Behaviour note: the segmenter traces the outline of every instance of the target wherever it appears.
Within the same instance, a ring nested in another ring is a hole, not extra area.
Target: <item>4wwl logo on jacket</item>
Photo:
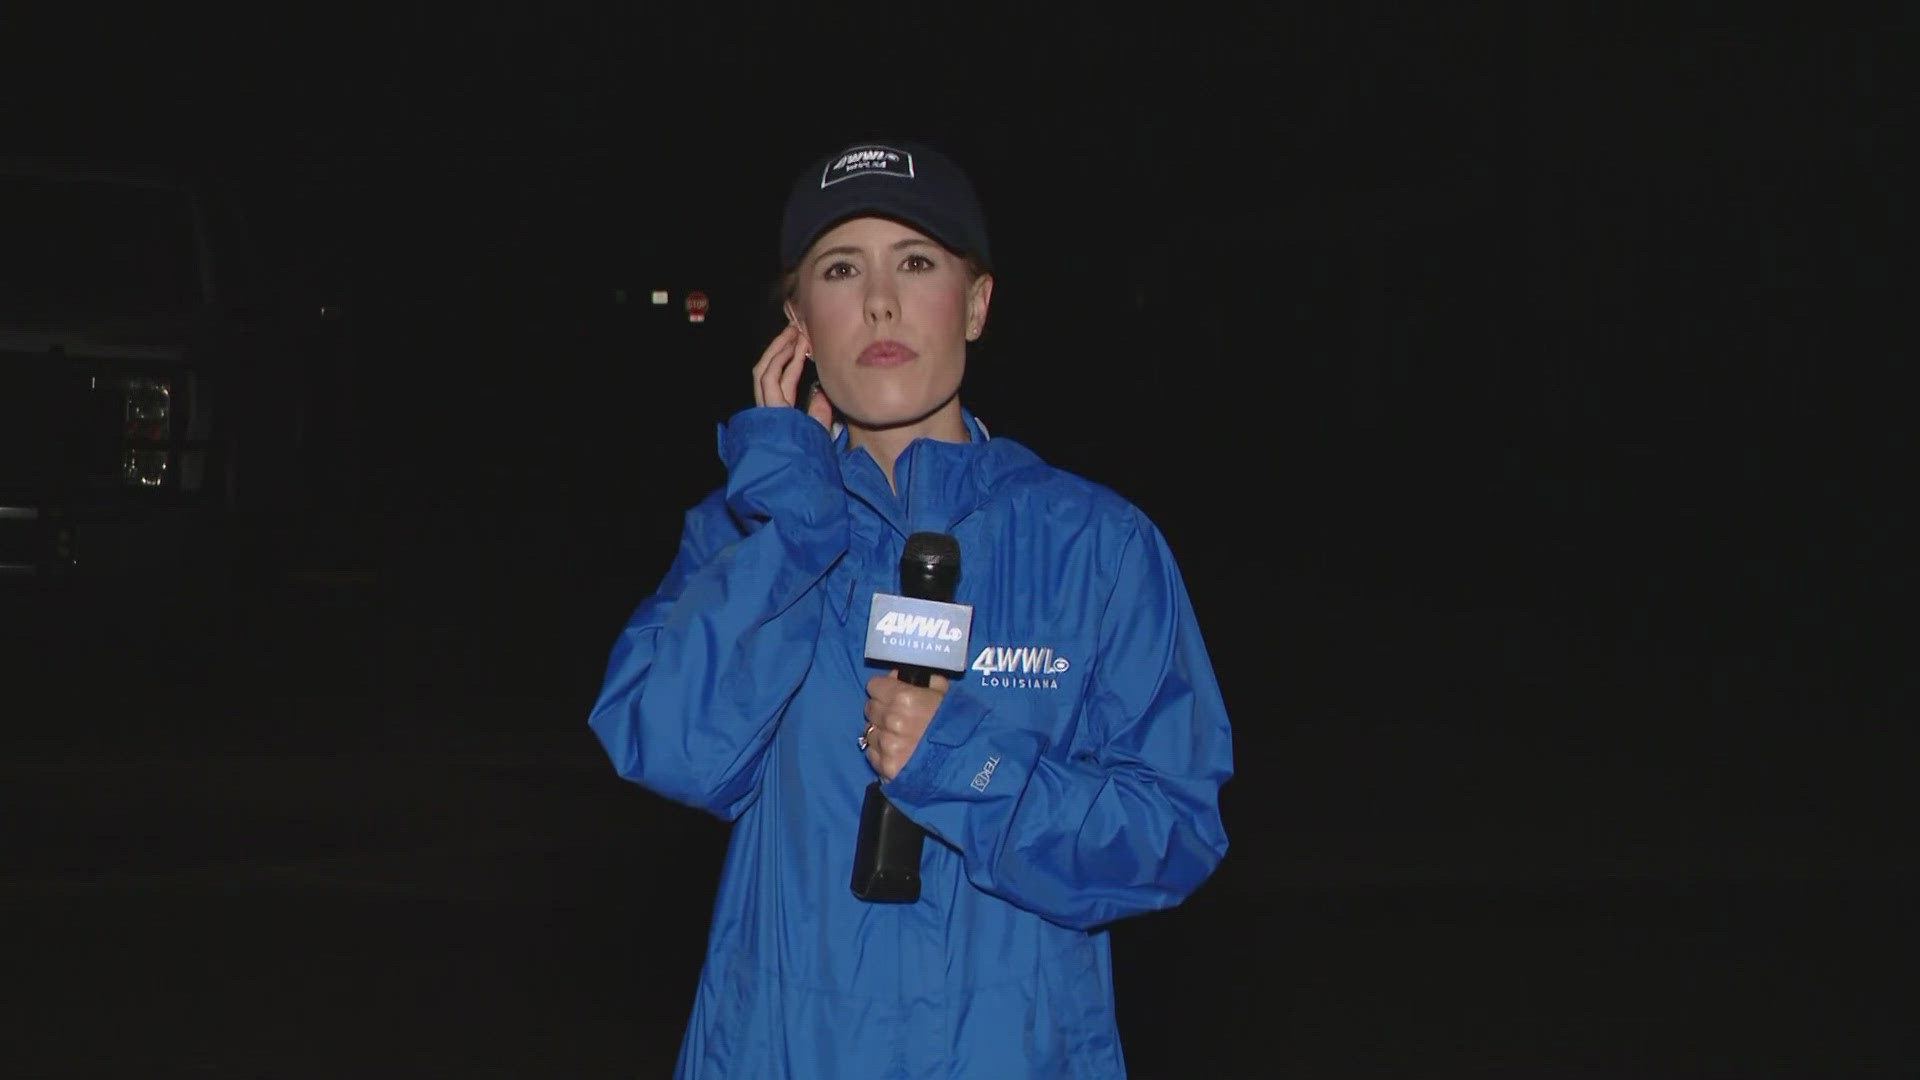
[[[1059,689],[1058,676],[1071,666],[1067,658],[1056,654],[1051,646],[1023,646],[1019,647],[987,646],[980,650],[970,667],[982,675],[981,685],[994,688],[1027,689]]]

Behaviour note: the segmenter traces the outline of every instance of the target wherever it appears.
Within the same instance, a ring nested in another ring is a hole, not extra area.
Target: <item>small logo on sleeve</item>
[[[987,759],[982,768],[972,779],[971,785],[975,790],[984,792],[1001,760],[1000,755],[992,755]]]

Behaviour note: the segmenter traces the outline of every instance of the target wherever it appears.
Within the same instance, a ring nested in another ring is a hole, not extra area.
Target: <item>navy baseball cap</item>
[[[850,218],[871,215],[897,220],[920,230],[951,250],[974,258],[983,266],[991,266],[984,217],[971,182],[955,163],[936,150],[915,142],[864,142],[842,148],[816,161],[797,178],[784,209],[780,243],[781,265],[786,269],[795,268],[813,242],[829,228]]]

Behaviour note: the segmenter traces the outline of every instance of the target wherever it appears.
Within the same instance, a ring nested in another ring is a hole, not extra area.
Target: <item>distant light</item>
[[[651,301],[653,305],[665,305],[669,303],[669,295],[667,290],[660,290],[656,289],[651,292]]]

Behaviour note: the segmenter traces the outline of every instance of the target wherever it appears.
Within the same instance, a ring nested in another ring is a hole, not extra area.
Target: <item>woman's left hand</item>
[[[865,725],[866,755],[872,767],[884,780],[891,781],[907,763],[932,719],[950,684],[948,679],[936,673],[931,675],[929,686],[924,688],[911,685],[898,679],[896,672],[871,678],[867,685],[869,698],[865,707]]]

